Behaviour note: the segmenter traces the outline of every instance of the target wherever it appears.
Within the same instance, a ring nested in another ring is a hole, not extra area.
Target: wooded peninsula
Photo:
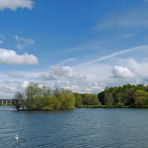
[[[40,111],[45,111],[64,110],[68,110],[76,108],[101,108],[106,107],[111,108],[118,107],[116,108],[137,107],[148,107],[148,86],[142,85],[143,84],[135,85],[128,84],[121,86],[115,87],[105,88],[105,90],[97,94],[86,94],[74,93],[70,90],[60,89],[51,90],[51,89],[45,86],[41,87],[39,87],[39,85],[35,83],[30,83],[24,92],[17,92],[14,98],[16,99],[15,107],[16,105],[17,110]]]

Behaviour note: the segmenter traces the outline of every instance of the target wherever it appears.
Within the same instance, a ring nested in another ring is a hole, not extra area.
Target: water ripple
[[[40,147],[49,148],[47,147],[56,148],[102,148],[139,148],[146,148],[148,144],[148,125],[147,127],[148,119],[148,109],[85,109],[77,109],[73,111],[59,112],[17,112],[7,108],[6,109],[2,108],[4,109],[0,109],[0,116],[1,120],[0,125],[0,147],[9,148],[13,147],[18,148],[24,148],[29,147],[33,148]],[[17,142],[14,138],[18,132],[19,136],[19,141]]]

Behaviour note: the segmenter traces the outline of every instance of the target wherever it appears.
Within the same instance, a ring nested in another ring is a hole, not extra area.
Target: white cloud
[[[27,54],[27,53],[20,55],[16,53],[16,52],[12,50],[4,49],[0,48],[0,64],[37,64],[38,62],[38,61],[37,57],[31,54]]]
[[[3,44],[5,40],[5,36],[4,35],[0,35],[0,44]]]
[[[18,48],[16,49],[24,49],[24,48],[29,46],[35,44],[34,40],[29,38],[26,38],[16,35],[13,37],[16,39],[17,43],[16,47]]]
[[[147,70],[148,64],[148,59],[146,60],[138,60],[138,61],[133,58],[129,58],[131,59],[124,59],[120,64],[120,66],[114,66],[112,69],[112,73],[114,81],[118,81],[118,85],[121,85],[126,83],[139,84],[148,84],[148,68]],[[114,82],[111,84],[114,85]]]
[[[32,9],[33,5],[33,0],[0,0],[0,10],[8,9],[15,10],[19,8],[23,8]]]
[[[147,70],[148,64],[148,58],[147,60],[143,60],[139,62],[138,63],[135,59],[131,58],[132,59],[129,59],[125,62],[123,63],[126,64],[128,67],[129,68],[135,73],[136,77],[137,80],[138,78],[140,82],[141,81],[145,80],[148,81],[145,79],[148,79],[148,68]]]
[[[87,66],[81,65],[77,65],[73,66],[73,69],[78,72],[82,75],[84,75],[87,79],[88,80],[91,82],[103,82],[104,84],[104,81],[109,81],[109,79],[111,76],[111,72],[112,66],[109,64],[98,63],[96,64],[95,62],[94,64],[88,65]]]
[[[103,90],[104,86],[103,83],[99,83],[97,80],[99,79],[94,79],[97,81],[93,81],[90,77],[92,76],[88,75],[87,76],[88,72],[86,72],[86,69],[83,69],[85,73],[85,74],[78,70],[80,68],[76,68],[68,66],[64,66],[54,65],[55,66],[51,66],[48,72],[44,72],[46,73],[40,75],[37,79],[38,80],[40,80],[43,85],[45,85],[49,86],[53,88],[62,88],[69,89],[75,92],[88,93],[94,92],[95,93],[100,91]],[[97,74],[95,73],[96,74],[91,74],[93,75]],[[96,76],[95,78],[97,78]]]
[[[86,78],[84,77],[80,74],[76,72],[71,68],[73,67],[67,66],[62,66],[54,65],[56,66],[51,66],[50,70],[51,72],[51,74],[52,72],[55,77],[59,77],[63,79],[65,78],[74,79],[80,79],[84,78],[82,79]]]
[[[22,89],[25,89],[29,84],[29,82],[25,80],[26,81],[22,81],[24,82],[21,84]]]
[[[134,77],[134,74],[130,71],[132,70],[130,70],[126,67],[118,66],[114,66],[112,70],[113,77],[116,78],[124,78],[129,79]]]
[[[0,86],[0,98],[8,99],[6,98],[10,99],[8,98],[12,99],[13,98],[16,91],[18,91],[17,86],[16,88],[17,84],[18,83],[8,80],[10,81],[6,80],[8,81],[1,81]]]

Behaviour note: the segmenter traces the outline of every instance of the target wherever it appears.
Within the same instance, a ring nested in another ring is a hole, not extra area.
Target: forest
[[[105,90],[96,94],[85,94],[75,93],[70,90],[61,89],[57,89],[53,90],[48,87],[44,86],[43,87],[39,87],[39,85],[35,83],[30,83],[24,92],[17,92],[15,95],[14,99],[16,100],[15,103],[17,110],[29,110],[44,111],[65,110],[73,109],[78,108],[101,108],[105,107],[112,108],[116,107],[120,108],[129,107],[148,107],[148,86],[145,86],[141,84],[137,85],[126,84],[126,85],[115,87],[105,88]]]

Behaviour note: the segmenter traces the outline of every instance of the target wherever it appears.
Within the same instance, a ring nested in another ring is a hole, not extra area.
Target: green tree
[[[75,106],[78,107],[82,107],[83,106],[83,102],[84,100],[82,95],[77,93],[73,94],[75,95]]]
[[[101,104],[104,105],[105,105],[105,91],[103,91],[99,93],[98,96],[99,99]]]
[[[148,106],[148,93],[142,90],[137,90],[135,93],[135,104],[133,104],[137,107],[143,107]]]
[[[44,97],[52,95],[52,92],[50,88],[45,86],[43,86],[41,90],[41,93]]]
[[[113,97],[111,92],[106,93],[108,92],[105,93],[105,99],[104,97],[105,102],[105,106],[106,104],[109,108],[110,107],[113,105]]]
[[[75,97],[73,93],[71,92],[73,91],[67,90],[62,89],[60,92],[60,94],[56,97],[58,97],[60,102],[61,102],[61,108],[62,110],[67,109],[74,109],[75,107]]]
[[[42,91],[42,90],[38,85],[37,83],[30,83],[25,90],[25,92],[27,99],[31,99],[36,96],[40,96],[40,95]]]
[[[24,108],[25,106],[24,99],[23,101],[24,97],[23,93],[19,92],[17,92],[14,97],[15,99],[15,105],[17,110],[18,110],[19,112],[20,108]]]
[[[100,103],[98,98],[96,94],[86,94],[84,98],[84,104],[89,105],[99,105]]]

